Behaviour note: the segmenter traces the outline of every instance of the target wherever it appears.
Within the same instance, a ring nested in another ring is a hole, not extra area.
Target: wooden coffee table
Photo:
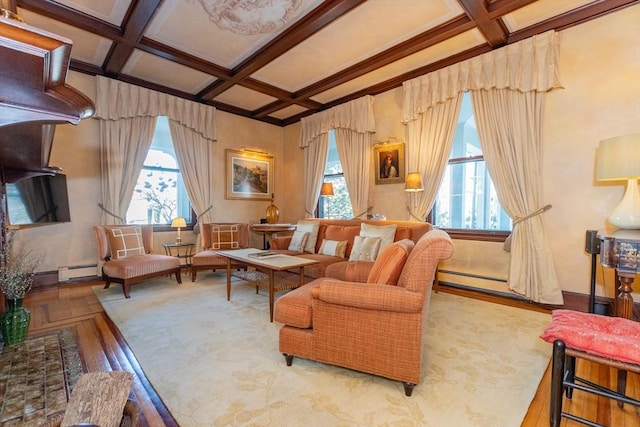
[[[227,262],[227,300],[230,301],[231,291],[231,276],[237,277],[249,282],[255,283],[257,292],[259,288],[268,289],[269,295],[270,322],[273,322],[274,294],[284,290],[296,288],[304,284],[304,267],[310,265],[318,263],[318,261],[299,257],[280,254],[274,257],[259,259],[249,256],[249,254],[267,252],[263,250],[252,248],[242,249],[223,251],[218,251],[218,254],[226,258]],[[299,268],[299,281],[293,281],[283,278],[274,276],[274,272],[289,270]],[[231,266],[233,260],[245,265],[255,268],[255,270],[241,271],[232,271]]]

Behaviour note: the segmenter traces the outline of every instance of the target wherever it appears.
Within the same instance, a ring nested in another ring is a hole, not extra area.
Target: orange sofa
[[[315,253],[292,251],[288,249],[292,236],[277,237],[269,240],[270,250],[290,255],[298,256],[319,261],[319,263],[305,267],[305,275],[309,279],[315,279],[323,277],[328,277],[350,281],[365,282],[374,261],[349,261],[355,238],[360,232],[362,223],[376,226],[397,225],[394,241],[406,239],[416,242],[426,233],[432,229],[432,224],[424,222],[380,220],[340,219],[329,219],[309,218],[304,221],[317,221],[319,225],[315,247]],[[346,249],[344,258],[321,254],[320,249],[324,239],[336,241],[347,241]]]
[[[290,367],[295,356],[344,367],[404,382],[405,395],[410,396],[414,387],[420,380],[423,345],[422,341],[432,286],[439,261],[453,256],[453,245],[448,233],[436,229],[426,233],[415,243],[408,239],[395,242],[382,251],[374,263],[365,283],[325,278],[317,279],[280,297],[275,304],[274,320],[283,324],[279,333],[279,348]]]

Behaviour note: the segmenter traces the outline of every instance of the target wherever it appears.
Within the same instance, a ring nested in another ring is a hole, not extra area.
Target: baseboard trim
[[[589,295],[585,294],[568,291],[562,291],[564,302],[562,306],[536,303],[518,295],[497,291],[462,285],[455,283],[443,282],[439,282],[440,289],[441,291],[503,304],[541,311],[550,311],[556,309],[566,309],[584,312],[589,312]],[[614,300],[611,298],[596,296],[595,302],[597,314],[613,315]],[[640,320],[640,302],[635,301],[633,309],[633,320]]]

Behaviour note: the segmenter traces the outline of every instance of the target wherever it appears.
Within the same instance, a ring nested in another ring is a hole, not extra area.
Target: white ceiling
[[[18,0],[18,14],[29,24],[69,38],[73,41],[71,70],[104,75],[212,105],[223,110],[282,125],[298,120],[303,116],[366,94],[375,94],[400,85],[404,80],[550,29],[562,29],[638,2],[630,0],[537,0],[284,0]],[[280,18],[265,32],[255,32],[248,22],[256,18],[262,24],[269,17]],[[241,24],[239,29],[229,29],[230,23]]]

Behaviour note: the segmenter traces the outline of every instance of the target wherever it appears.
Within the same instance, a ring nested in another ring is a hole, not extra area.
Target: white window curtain
[[[509,215],[516,219],[542,207],[541,184],[541,110],[545,92],[561,87],[558,65],[559,35],[550,31],[409,81],[404,83],[404,94],[402,119],[405,124],[422,119],[429,109],[448,100],[457,98],[462,91],[471,90],[475,114],[483,117],[478,120],[478,128],[486,162],[499,195],[501,203]],[[536,302],[562,305],[563,301],[542,219],[538,216],[534,217],[517,225],[513,233],[511,251],[511,266],[508,280],[510,289]],[[421,132],[408,132],[408,154],[429,150],[423,146],[442,142],[421,139],[428,136]],[[443,114],[433,118],[437,120],[451,120],[451,115]],[[511,179],[501,179],[500,174],[514,174]],[[501,150],[512,150],[511,159]],[[481,92],[493,94],[484,97],[477,96]],[[434,174],[445,169],[434,168]],[[443,123],[439,126],[446,130],[447,124]],[[511,192],[523,192],[519,197]],[[442,171],[436,182],[441,180]]]
[[[349,192],[354,213],[358,213],[366,210],[368,205],[371,152],[370,136],[375,130],[375,122],[373,108],[374,97],[366,96],[302,119],[301,139],[299,146],[304,149],[305,167],[305,212],[308,218],[312,216],[319,197],[327,157],[328,145],[328,132],[332,129],[336,129],[336,141],[347,186]]]
[[[103,224],[112,224],[124,221],[135,185],[150,145],[157,116],[169,116],[172,135],[176,149],[178,162],[186,182],[198,182],[204,184],[204,189],[199,189],[200,193],[211,193],[208,171],[210,156],[195,165],[195,169],[191,169],[192,165],[181,163],[191,156],[201,155],[205,151],[209,151],[211,147],[202,148],[202,144],[216,141],[215,124],[215,108],[96,75],[97,98],[95,118],[101,120],[100,131]],[[192,186],[187,184],[187,191],[198,216],[210,208],[211,200],[194,192]],[[194,146],[198,140],[200,147]]]
[[[435,200],[447,163],[456,128],[456,123],[462,102],[463,92],[459,92],[453,97],[429,107],[415,119],[408,122],[406,128],[407,150],[407,172],[420,172],[423,179],[424,192],[411,193],[411,206],[407,206],[409,220],[420,220],[424,221]]]

